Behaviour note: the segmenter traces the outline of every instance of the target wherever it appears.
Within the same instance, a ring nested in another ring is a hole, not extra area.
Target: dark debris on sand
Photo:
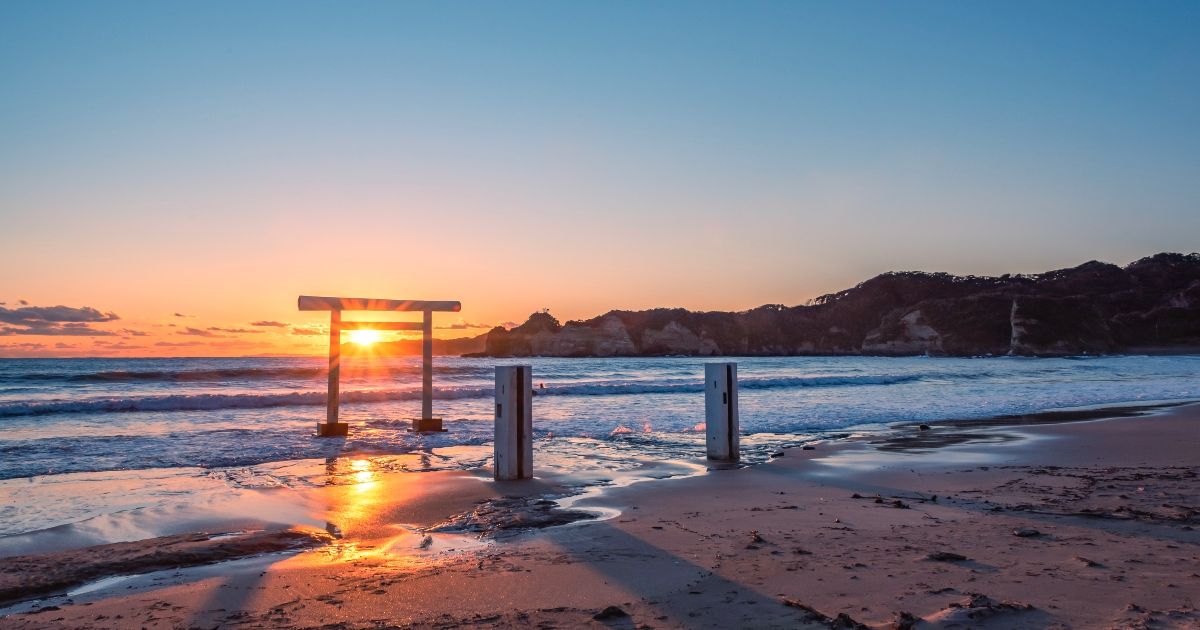
[[[476,533],[482,538],[502,538],[516,535],[523,531],[546,528],[594,518],[594,514],[576,510],[567,510],[559,508],[556,502],[538,497],[503,497],[481,501],[472,510],[455,516],[426,530],[432,532]]]
[[[1041,616],[1041,612],[1029,604],[1008,600],[998,601],[978,593],[968,593],[962,601],[951,603],[944,609],[925,619],[939,627],[977,627],[998,622],[1000,618]],[[1041,627],[1041,623],[1035,623],[1033,619],[1026,619],[1022,626],[1027,627]]]
[[[327,533],[295,530],[264,530],[233,536],[205,533],[181,534],[131,542],[114,543],[40,555],[7,557],[0,565],[0,605],[21,601],[65,590],[90,581],[111,576],[136,574],[180,567],[195,566],[259,554],[306,548],[327,544],[332,539]]]
[[[931,561],[948,562],[956,562],[969,560],[967,557],[957,553],[944,551],[931,552],[926,557],[926,559]]]
[[[603,621],[621,618],[628,617],[628,613],[619,607],[614,605],[610,605],[594,615],[593,614],[593,619],[599,621]]]
[[[801,621],[805,623],[818,624],[836,630],[869,630],[868,626],[858,622],[845,613],[840,613],[835,617],[830,617],[820,612],[808,605],[795,599],[785,598],[782,603],[786,606],[800,610],[803,614]]]

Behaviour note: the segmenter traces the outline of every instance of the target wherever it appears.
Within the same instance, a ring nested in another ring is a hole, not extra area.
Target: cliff
[[[562,324],[547,313],[538,313],[510,331],[498,326],[487,334],[484,356],[833,355],[1027,355],[1044,356],[1133,352],[1180,352],[1200,350],[1200,254],[1163,253],[1136,261],[1125,267],[1093,261],[1071,268],[1033,275],[957,276],[943,273],[890,272],[801,306],[765,305],[745,312],[698,312],[665,308],[642,311],[613,311],[592,319]]]

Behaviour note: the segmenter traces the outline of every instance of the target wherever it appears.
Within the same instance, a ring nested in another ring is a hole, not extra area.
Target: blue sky
[[[1200,3],[1141,2],[509,2],[205,2],[8,2],[0,9],[0,266],[0,297],[150,313],[178,309],[263,312],[300,291],[462,299],[470,319],[512,320],[544,305],[578,318],[616,307],[748,308],[762,303],[796,303],[893,268],[970,273],[1033,272],[1099,258],[1121,264],[1154,252],[1200,250]],[[489,277],[500,260],[527,279],[514,285]]]

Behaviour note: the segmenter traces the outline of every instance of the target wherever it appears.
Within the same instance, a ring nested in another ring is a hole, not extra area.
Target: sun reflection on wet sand
[[[448,560],[462,552],[485,548],[487,543],[469,535],[440,533],[430,534],[421,530],[467,510],[480,501],[496,495],[493,486],[480,476],[462,471],[396,472],[394,458],[351,457],[326,459],[324,484],[314,491],[318,493],[316,519],[326,522],[326,529],[336,538],[330,545],[292,559],[288,563],[315,563],[372,561],[394,567],[426,566]]]
[[[354,471],[353,476],[354,482],[361,491],[375,478],[375,474],[371,469],[371,461],[366,459],[358,459],[351,462],[351,467]]]

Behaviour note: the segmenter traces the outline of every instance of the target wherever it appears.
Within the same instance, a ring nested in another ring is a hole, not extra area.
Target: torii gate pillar
[[[348,425],[339,421],[341,330],[369,329],[378,330],[422,330],[422,400],[421,417],[413,419],[412,432],[435,432],[444,431],[441,419],[432,417],[432,313],[436,311],[458,312],[462,309],[459,301],[387,300],[383,299],[307,296],[299,296],[298,307],[302,311],[330,311],[330,339],[326,422],[317,424],[317,436],[345,436],[348,432]],[[423,312],[422,322],[342,322],[341,311],[364,311]]]

